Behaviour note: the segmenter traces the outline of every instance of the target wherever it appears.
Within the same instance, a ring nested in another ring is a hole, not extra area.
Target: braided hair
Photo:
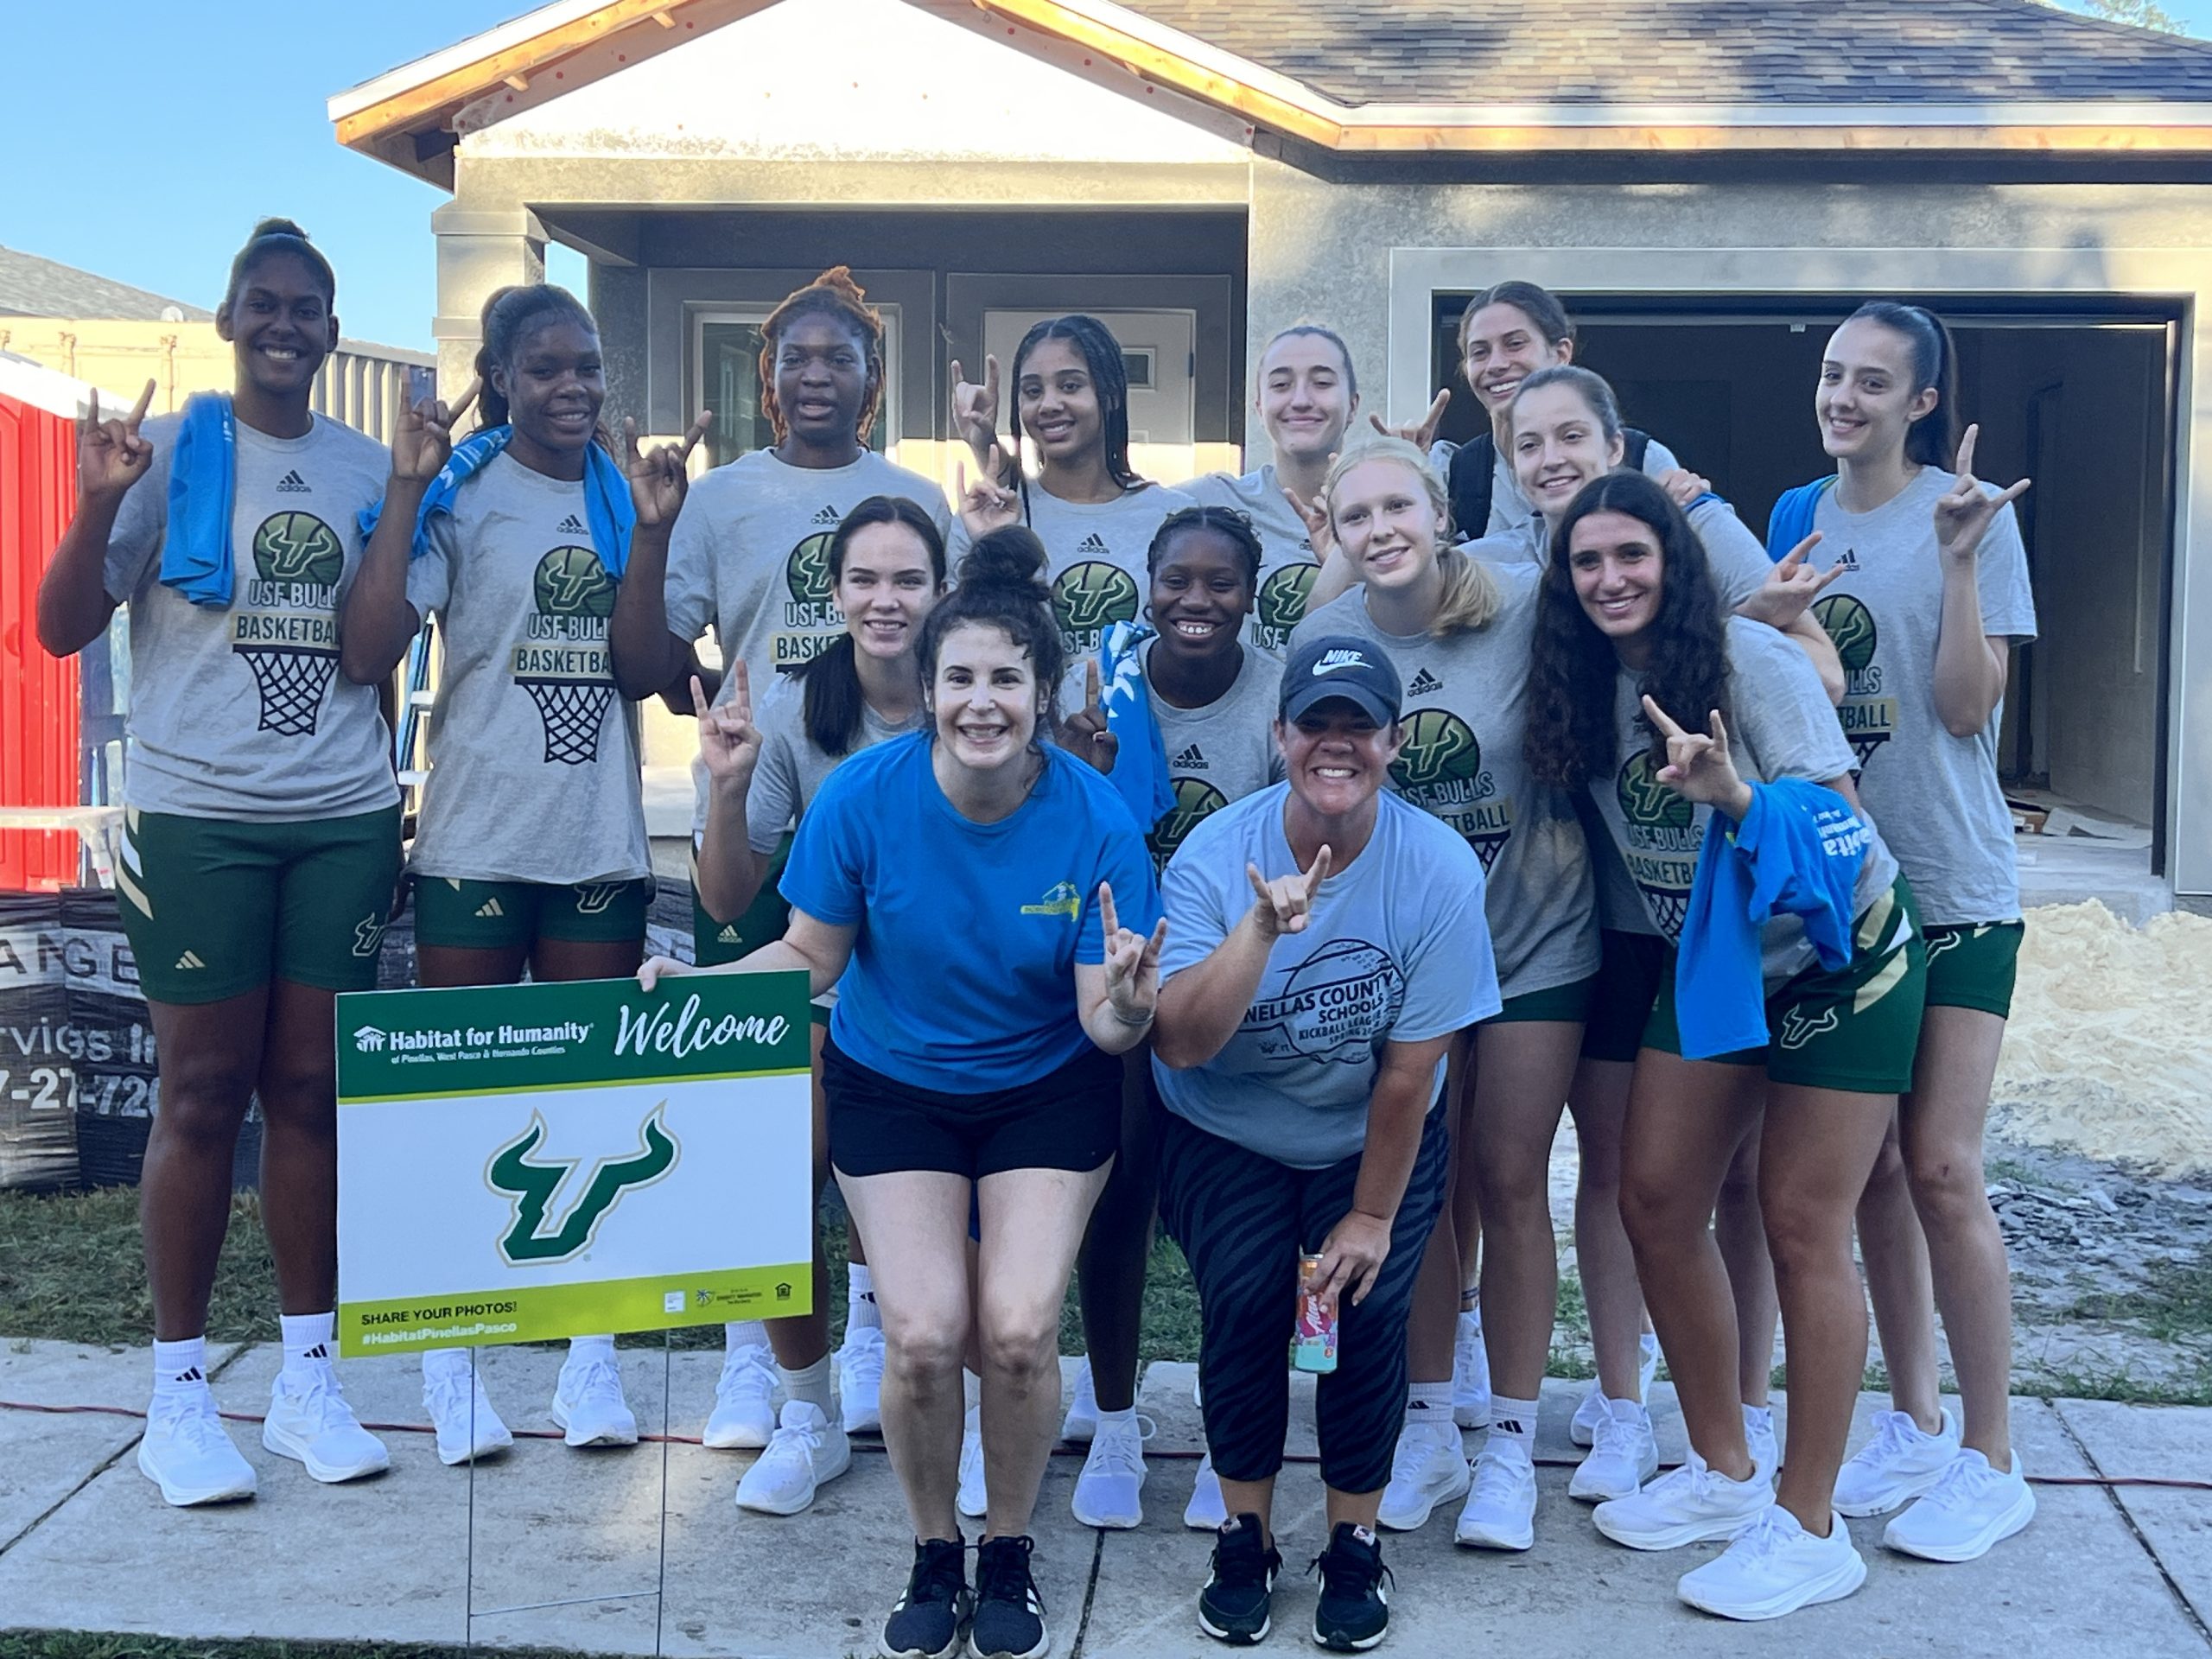
[[[1166,547],[1174,537],[1187,530],[1213,531],[1227,537],[1236,546],[1244,563],[1247,584],[1256,588],[1263,555],[1262,545],[1248,514],[1237,509],[1209,505],[1179,509],[1161,522],[1146,552],[1147,573],[1156,574]]]
[[[769,417],[776,441],[780,445],[788,436],[788,424],[775,393],[775,360],[784,330],[800,319],[810,315],[826,316],[848,328],[862,348],[868,384],[856,423],[855,438],[865,447],[880,406],[886,378],[884,325],[880,312],[866,302],[863,290],[852,278],[849,266],[840,264],[826,270],[810,283],[789,294],[761,325],[762,345],[758,361],[762,410]]]
[[[1101,410],[1107,469],[1110,477],[1124,490],[1137,488],[1146,481],[1135,473],[1129,461],[1128,392],[1125,360],[1120,343],[1105,324],[1089,315],[1071,314],[1033,324],[1016,347],[1009,378],[1017,389],[1009,410],[1009,434],[1023,497],[1025,520],[1028,516],[1027,480],[1019,473],[1021,432],[1018,388],[1024,362],[1038,346],[1048,340],[1061,340],[1071,342],[1086,364]]]
[[[597,325],[589,310],[567,289],[550,283],[508,285],[494,292],[486,302],[480,317],[480,345],[473,365],[479,388],[477,431],[510,423],[509,399],[494,384],[493,370],[513,368],[530,337],[549,324],[573,322],[597,338]],[[602,424],[594,433],[593,441],[612,453],[613,441]]]

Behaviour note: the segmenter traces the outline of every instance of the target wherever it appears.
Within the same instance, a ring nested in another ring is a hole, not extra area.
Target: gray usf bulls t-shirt
[[[1069,660],[1096,656],[1106,630],[1115,623],[1140,618],[1149,591],[1147,551],[1160,524],[1171,514],[1197,504],[1187,494],[1152,483],[1142,484],[1109,502],[1090,504],[1062,501],[1032,481],[1024,493],[1028,524],[1047,550],[1046,573]],[[953,575],[969,543],[964,527],[955,526]]]
[[[1255,999],[1224,1048],[1204,1066],[1173,1071],[1154,1059],[1154,1076],[1166,1107],[1203,1129],[1296,1168],[1322,1168],[1362,1154],[1369,1104],[1385,1044],[1422,1041],[1459,1031],[1496,1013],[1500,1004],[1484,912],[1482,868],[1465,842],[1434,819],[1383,793],[1369,845],[1319,886],[1307,928],[1274,941]],[[1254,905],[1248,862],[1270,880],[1298,871],[1283,826],[1288,785],[1281,784],[1217,811],[1194,830],[1165,874],[1161,895],[1169,928],[1160,968],[1162,984],[1211,954]]]
[[[1745,619],[1726,620],[1726,644],[1731,667],[1729,737],[1734,767],[1747,783],[1788,778],[1823,783],[1851,772],[1853,762],[1816,671],[1800,649],[1776,630]],[[1651,733],[1643,721],[1638,677],[1624,670],[1616,680],[1617,758],[1612,779],[1591,780],[1590,794],[1658,931],[1670,942],[1678,941],[1712,808],[1691,803],[1659,781],[1650,755]],[[1816,958],[1799,918],[1783,916],[1768,923],[1763,935],[1764,976],[1770,986],[1812,964]],[[1898,868],[1875,825],[1854,888],[1854,915],[1895,883]]]
[[[1815,524],[1825,537],[1813,556],[1815,565],[1844,567],[1813,609],[1835,645],[1847,672],[1847,695],[1838,712],[1862,771],[1859,789],[1913,885],[1924,925],[2007,921],[2020,914],[2012,823],[1997,776],[1995,747],[2001,709],[1971,737],[1955,737],[1945,728],[1934,701],[1933,681],[1942,608],[1942,564],[1931,521],[1935,502],[1956,481],[1953,474],[1926,467],[1895,499],[1868,513],[1846,513],[1827,491],[1817,503]],[[2017,519],[2010,505],[1999,510],[1979,550],[1976,574],[1983,634],[2024,642],[2036,634],[2036,616]]]
[[[618,590],[590,542],[583,483],[551,480],[501,453],[460,490],[452,513],[432,519],[429,548],[408,570],[408,601],[438,621],[444,660],[428,741],[430,766],[410,869],[424,876],[563,884],[632,880],[649,874],[634,712],[614,689],[607,634]]]
[[[1527,683],[1540,577],[1534,564],[1491,566],[1503,601],[1497,615],[1481,629],[1442,638],[1386,634],[1369,617],[1363,588],[1356,588],[1313,613],[1298,631],[1301,636],[1346,632],[1377,642],[1402,675],[1404,744],[1391,770],[1391,785],[1400,796],[1454,828],[1479,855],[1487,874],[1490,923],[1502,990],[1509,999],[1570,983],[1597,971],[1600,957],[1591,866],[1583,832],[1566,791],[1535,784],[1523,760]]]
[[[1201,505],[1224,507],[1247,513],[1261,539],[1262,559],[1255,607],[1246,634],[1251,643],[1279,657],[1284,652],[1291,630],[1302,620],[1318,569],[1305,524],[1285,498],[1273,462],[1242,476],[1217,473],[1197,477],[1180,487]]]
[[[380,499],[389,470],[385,448],[353,429],[318,415],[306,436],[280,440],[234,423],[233,602],[227,609],[196,606],[159,580],[174,451],[181,417],[164,415],[145,422],[141,432],[155,449],[149,469],[124,496],[105,557],[104,584],[110,598],[128,604],[132,683],[126,799],[137,810],[232,820],[284,822],[369,813],[397,802],[390,741],[373,687],[349,683],[338,671],[339,616],[364,549],[357,515]]]
[[[1724,609],[1732,611],[1758,592],[1770,576],[1774,564],[1759,540],[1740,520],[1729,503],[1709,494],[1693,505],[1686,515],[1704,549]],[[1513,530],[1468,544],[1465,551],[1497,563],[1531,563],[1541,569],[1549,563],[1550,537],[1541,515],[1529,517]]]
[[[923,728],[927,718],[918,710],[915,719],[893,726],[863,702],[862,721],[849,753],[833,757],[812,741],[805,730],[804,685],[798,678],[784,676],[770,686],[755,710],[755,724],[761,735],[761,750],[747,798],[747,840],[755,853],[773,853],[785,829],[797,823],[828,776],[845,760],[892,737]]]

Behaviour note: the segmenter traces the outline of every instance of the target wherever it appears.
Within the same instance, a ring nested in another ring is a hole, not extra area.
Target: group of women
[[[914,1555],[879,1638],[886,1656],[1039,1656],[1051,1644],[1028,1529],[1054,1434],[1090,1444],[1072,1507],[1101,1528],[1142,1520],[1138,1322],[1155,1219],[1179,1242],[1199,1287],[1206,1456],[1185,1519],[1215,1534],[1198,1624],[1237,1645],[1269,1631],[1293,1323],[1301,1299],[1337,1323],[1315,1402],[1329,1525],[1312,1633],[1326,1648],[1371,1648],[1389,1620],[1381,1537],[1455,1503],[1462,1545],[1526,1551],[1536,1534],[1535,1425],[1557,1293],[1546,1161],[1563,1106],[1582,1150],[1575,1236],[1599,1373],[1572,1426],[1589,1451],[1568,1486],[1606,1537],[1642,1550],[1728,1542],[1680,1580],[1691,1605],[1755,1619],[1851,1593],[1866,1573],[1840,1517],[1891,1512],[1887,1545],[1933,1560],[1969,1560],[2028,1522],[2034,1503],[2007,1440],[2007,1267],[1980,1180],[1981,1131],[2022,929],[1993,742],[2009,650],[2035,629],[2012,499],[1974,479],[1948,333],[1918,307],[1870,303],[1829,340],[1814,404],[1833,474],[1788,499],[1766,544],[1619,410],[1551,295],[1511,282],[1475,297],[1460,325],[1465,375],[1490,430],[1455,450],[1425,429],[1361,435],[1351,353],[1325,326],[1287,327],[1256,365],[1269,464],[1168,489],[1134,474],[1121,349],[1095,318],[1039,322],[1014,353],[1005,443],[996,363],[952,400],[976,464],[957,503],[867,447],[884,381],[881,324],[842,268],[794,293],[764,325],[761,381],[778,442],[687,484],[690,448],[608,438],[598,333],[582,304],[543,284],[493,296],[471,391],[406,411],[389,452],[311,412],[313,374],[338,338],[332,270],[296,225],[265,222],[237,257],[218,325],[238,348],[233,395],[85,424],[79,509],[41,588],[41,640],[74,652],[130,603],[135,690],[122,896],[164,1061],[143,1191],[156,1379],[139,1466],[175,1504],[251,1494],[204,1375],[204,1327],[238,1124],[257,1093],[268,1119],[263,1192],[285,1332],[264,1445],[334,1482],[386,1466],[334,1373],[333,994],[370,985],[402,853],[380,695],[426,617],[445,647],[418,830],[406,861],[424,985],[798,969],[816,994],[817,1185],[835,1174],[853,1226],[846,1343],[831,1354],[823,1313],[729,1328],[708,1445],[755,1447],[739,1505],[790,1515],[849,1465],[849,1433],[880,1427],[910,1511]],[[695,963],[640,960],[650,883],[633,704],[658,694],[700,721]],[[1793,839],[1852,858],[1821,895],[1807,877],[1738,955],[1764,1045],[1711,1052],[1708,1007],[1728,1000],[1706,887]],[[571,1446],[633,1442],[611,1337],[572,1342],[551,1407]],[[446,1462],[493,1454],[511,1438],[463,1355],[429,1354],[423,1393]],[[1867,1344],[1855,1229],[1896,1398],[1846,1459]],[[1686,1461],[1661,1474],[1647,1396],[1662,1352],[1689,1434]],[[1089,1349],[1063,1414],[1058,1315],[1073,1273]],[[1786,1462],[1765,1399],[1778,1308],[1790,1382]],[[1937,1399],[1933,1319],[1948,1328],[1963,1414]],[[278,700],[246,648],[275,640],[298,658]],[[970,1573],[962,1516],[984,1522]]]

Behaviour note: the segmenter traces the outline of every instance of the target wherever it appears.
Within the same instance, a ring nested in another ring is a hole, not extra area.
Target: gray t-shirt
[[[128,606],[131,681],[125,800],[141,810],[242,821],[289,822],[370,813],[397,802],[391,742],[373,686],[352,684],[338,671],[339,617],[365,547],[357,516],[381,498],[390,468],[385,448],[354,429],[318,415],[307,435],[281,440],[234,422],[233,603],[226,609],[197,606],[159,581],[173,456],[182,416],[157,416],[141,428],[154,451],[149,468],[124,497],[105,556],[104,583],[108,597]]]
[[[1710,494],[1694,504],[1685,515],[1703,545],[1724,610],[1732,611],[1765,586],[1775,563],[1768,556],[1762,542],[1744,524],[1728,503]],[[1549,563],[1550,537],[1541,515],[1531,515],[1513,530],[1467,544],[1467,552],[1497,563],[1530,563],[1541,569]]]
[[[1046,572],[1069,661],[1096,655],[1106,629],[1115,623],[1140,618],[1150,590],[1147,556],[1154,534],[1167,516],[1198,504],[1184,493],[1147,481],[1103,504],[1063,501],[1032,480],[1022,493],[1027,504],[1027,522],[1047,550]],[[969,543],[964,526],[956,524],[952,538],[954,574]]]
[[[1535,510],[1518,484],[1509,452],[1501,446],[1494,458],[1489,521],[1478,532],[1468,526],[1457,526],[1462,539],[1480,539],[1522,531],[1536,517]],[[1642,471],[1653,477],[1681,467],[1681,462],[1666,446],[1655,438],[1649,442]],[[1460,445],[1446,439],[1432,444],[1429,452],[1430,465],[1439,476],[1448,480],[1450,463]]]
[[[1597,971],[1600,956],[1591,867],[1583,831],[1566,791],[1535,783],[1523,759],[1527,690],[1540,580],[1535,567],[1526,563],[1488,567],[1500,590],[1500,612],[1481,629],[1444,637],[1389,635],[1369,615],[1364,588],[1356,588],[1310,615],[1294,638],[1341,632],[1373,640],[1386,652],[1402,677],[1404,745],[1390,772],[1393,790],[1456,830],[1478,854],[1487,875],[1490,926],[1503,995],[1516,997],[1573,982]]]
[[[1926,467],[1897,496],[1869,513],[1846,513],[1827,491],[1817,504],[1814,525],[1825,537],[1812,557],[1821,567],[1845,566],[1813,608],[1844,661],[1847,691],[1838,712],[1862,771],[1859,789],[1913,885],[1923,924],[1968,924],[2012,919],[2020,914],[2012,830],[1997,774],[1996,742],[2002,707],[1971,737],[1955,737],[1943,727],[1932,686],[1942,611],[1942,564],[1933,527],[1933,505],[1956,481],[1954,474]],[[2017,518],[2009,505],[1999,510],[1979,550],[1976,575],[1983,634],[2023,642],[2036,637],[2036,615]]]
[[[1247,513],[1262,543],[1262,558],[1254,612],[1247,627],[1249,642],[1278,657],[1284,652],[1290,632],[1302,620],[1318,569],[1306,525],[1284,495],[1273,462],[1241,476],[1216,472],[1196,478],[1179,487],[1201,505],[1224,507]]]
[[[1363,1153],[1370,1101],[1385,1044],[1427,1040],[1463,1029],[1496,1013],[1500,1004],[1484,912],[1482,868],[1466,843],[1436,820],[1382,793],[1372,838],[1357,858],[1320,883],[1306,929],[1275,940],[1255,1001],[1224,1049],[1204,1065],[1178,1071],[1154,1060],[1154,1075],[1166,1107],[1199,1128],[1296,1168],[1324,1168]],[[1161,887],[1169,929],[1160,969],[1163,984],[1211,954],[1255,903],[1247,863],[1271,880],[1299,871],[1283,829],[1288,785],[1278,785],[1217,812],[1194,830],[1167,868]]]
[[[861,728],[848,754],[832,757],[807,735],[804,716],[804,686],[796,677],[779,677],[755,709],[755,724],[761,735],[761,749],[747,798],[747,836],[753,851],[765,855],[774,852],[785,829],[796,824],[828,776],[844,760],[881,741],[924,727],[927,717],[918,709],[914,719],[894,726],[863,702]]]
[[[563,884],[633,880],[650,874],[634,709],[616,693],[607,637],[618,588],[591,545],[583,483],[551,480],[501,453],[461,489],[451,513],[432,519],[429,550],[410,565],[406,597],[419,613],[436,615],[444,660],[428,740],[430,766],[409,868],[421,876]]]
[[[1731,616],[1725,626],[1731,671],[1729,737],[1734,767],[1747,783],[1789,778],[1823,783],[1852,772],[1854,764],[1816,671],[1795,644],[1764,624]],[[1640,702],[1640,677],[1624,669],[1616,677],[1615,716],[1618,749],[1613,778],[1592,780],[1589,791],[1659,933],[1678,941],[1712,808],[1690,803],[1657,779]],[[1817,960],[1800,918],[1787,915],[1769,921],[1763,932],[1764,972],[1770,988]],[[1895,882],[1898,868],[1877,826],[1870,825],[1868,848],[1854,887],[1853,914],[1861,912]]]

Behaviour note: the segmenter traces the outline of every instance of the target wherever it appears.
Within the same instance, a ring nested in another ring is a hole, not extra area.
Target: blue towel
[[[1777,913],[1799,916],[1822,968],[1834,971],[1847,964],[1853,955],[1853,895],[1870,834],[1840,795],[1818,784],[1789,779],[1752,785],[1752,801],[1741,823],[1724,834],[1717,823],[1707,826],[1678,944],[1675,1007],[1684,1058],[1703,1059],[1764,1046],[1769,1041],[1762,963],[1762,927]]]
[[[584,484],[588,521],[593,545],[608,575],[619,582],[625,573],[636,515],[626,477],[618,461],[595,442],[587,448]],[[426,491],[417,513],[410,557],[417,559],[429,550],[429,522],[439,513],[450,513],[461,486],[507,447],[512,436],[512,426],[503,425],[480,430],[456,446]],[[384,508],[381,500],[359,515],[364,540],[372,533]]]
[[[232,398],[225,393],[197,393],[188,397],[171,461],[166,524],[159,582],[179,590],[193,605],[228,608],[234,594],[234,564],[232,541],[235,491],[235,426]]]
[[[1175,798],[1164,743],[1142,673],[1142,645],[1154,636],[1152,630],[1133,622],[1119,622],[1109,628],[1101,644],[1102,705],[1109,731],[1118,739],[1118,753],[1110,777],[1140,827],[1148,830],[1173,807]]]
[[[1770,514],[1765,544],[1770,559],[1778,564],[1796,546],[1812,533],[1819,499],[1837,483],[1837,475],[1832,474],[1785,492],[1777,500]]]

